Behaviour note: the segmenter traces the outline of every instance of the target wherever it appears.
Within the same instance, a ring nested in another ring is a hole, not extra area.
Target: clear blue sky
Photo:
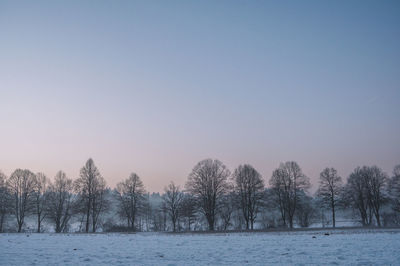
[[[218,158],[232,170],[240,163],[251,163],[267,180],[281,161],[296,160],[315,184],[323,167],[336,167],[344,179],[356,166],[377,164],[389,173],[400,160],[400,1],[26,1],[0,1],[0,169],[8,175],[17,167],[45,172],[51,179],[59,169],[66,171],[69,177],[76,178],[86,159],[92,157],[111,187],[128,176],[131,171],[140,175],[148,191],[160,191],[172,180],[182,185],[195,164],[206,157]]]

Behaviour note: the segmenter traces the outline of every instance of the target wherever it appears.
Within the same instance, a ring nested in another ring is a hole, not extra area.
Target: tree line
[[[337,211],[348,212],[355,222],[363,226],[400,226],[400,165],[395,166],[391,177],[377,166],[368,166],[358,167],[350,174],[345,183],[334,168],[325,168],[320,173],[318,190],[312,195],[308,192],[311,186],[309,177],[304,174],[298,164],[293,161],[282,163],[273,172],[266,187],[263,176],[249,164],[240,165],[232,172],[219,160],[207,159],[199,162],[192,170],[183,189],[172,182],[166,187],[163,194],[146,192],[143,182],[137,174],[133,173],[113,189],[109,188],[93,160],[89,159],[81,169],[79,178],[73,180],[60,170],[52,180],[42,173],[34,173],[29,170],[17,169],[8,178],[0,171],[0,231],[25,231],[26,219],[35,220],[36,232],[42,232],[44,223],[57,233],[75,231],[83,232],[110,231],[174,231],[243,229],[250,230],[259,228],[282,227],[286,228],[307,227],[316,222],[335,227],[337,222]],[[324,218],[327,211],[330,215],[329,222]],[[12,225],[5,228],[5,224]]]

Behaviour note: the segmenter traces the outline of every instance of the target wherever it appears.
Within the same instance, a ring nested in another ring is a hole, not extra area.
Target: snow
[[[309,231],[254,233],[178,234],[160,233],[112,234],[0,234],[0,265],[7,265],[140,265],[242,265],[246,264],[251,265],[291,264],[300,265],[320,264],[383,265],[400,265],[400,229],[370,230],[353,229],[355,230]]]

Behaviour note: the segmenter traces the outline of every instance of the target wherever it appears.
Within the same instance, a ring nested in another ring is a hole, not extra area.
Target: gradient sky
[[[53,178],[58,170],[64,170],[71,179],[78,177],[80,168],[91,156],[111,187],[135,171],[139,175],[149,191],[161,191],[172,180],[182,186],[195,163],[206,158],[218,158],[232,170],[241,163],[251,163],[267,181],[280,162],[295,160],[315,184],[323,167],[335,167],[345,179],[356,166],[377,164],[390,174],[400,158],[400,1],[103,1],[0,1],[0,169],[9,176],[15,168],[28,168],[35,172],[41,171]]]

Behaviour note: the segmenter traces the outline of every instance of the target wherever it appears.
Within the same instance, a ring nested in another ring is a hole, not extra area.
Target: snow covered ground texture
[[[400,265],[400,230],[354,230],[310,231],[254,233],[179,234],[153,233],[124,234],[0,234],[0,265],[7,265],[247,265],[330,265]],[[327,231],[331,235],[324,235]]]

